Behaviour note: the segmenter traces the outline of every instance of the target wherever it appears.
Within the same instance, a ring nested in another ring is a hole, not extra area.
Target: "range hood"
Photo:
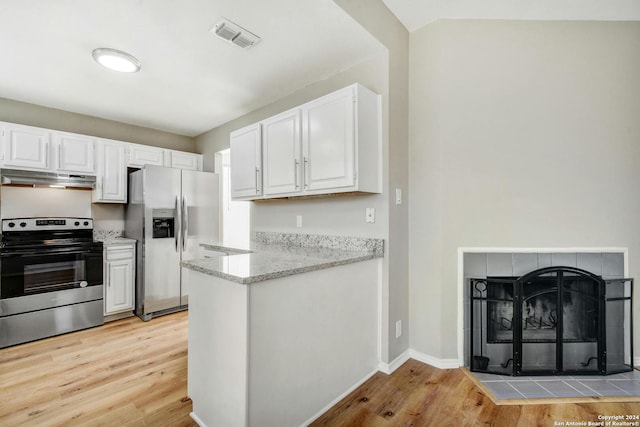
[[[25,185],[73,188],[82,188],[91,189],[95,188],[96,176],[45,172],[39,171],[31,171],[8,169],[1,169],[0,174],[0,180],[2,185]]]

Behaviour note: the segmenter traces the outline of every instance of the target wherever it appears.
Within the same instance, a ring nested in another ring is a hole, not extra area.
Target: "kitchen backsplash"
[[[91,191],[66,189],[31,187],[20,187],[2,186],[1,193],[0,216],[4,218],[37,217],[45,216],[52,217],[58,216],[63,217],[92,217],[91,200],[92,195]]]

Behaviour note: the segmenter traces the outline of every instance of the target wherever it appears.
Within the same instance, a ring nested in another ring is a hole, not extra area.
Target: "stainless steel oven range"
[[[102,242],[93,242],[93,221],[89,218],[14,218],[2,220],[2,235],[0,241],[0,348],[6,347],[64,333],[96,326],[103,324],[103,275]]]

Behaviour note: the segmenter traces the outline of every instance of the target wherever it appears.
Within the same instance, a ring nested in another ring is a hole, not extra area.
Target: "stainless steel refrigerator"
[[[129,201],[126,208],[125,236],[137,240],[136,263],[136,291],[135,314],[146,321],[156,316],[188,308],[188,284],[181,276],[180,262],[200,257],[202,243],[217,241],[219,228],[219,182],[217,174],[146,165],[144,168],[129,175]]]

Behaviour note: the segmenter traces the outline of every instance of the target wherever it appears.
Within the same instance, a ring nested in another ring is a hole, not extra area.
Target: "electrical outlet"
[[[395,325],[396,330],[395,337],[398,338],[402,335],[402,321],[400,320],[398,320]]]
[[[296,227],[302,227],[302,217],[301,215],[297,215],[296,218]]]
[[[375,209],[373,208],[366,208],[365,217],[365,222],[368,223],[374,223],[375,221]]]

